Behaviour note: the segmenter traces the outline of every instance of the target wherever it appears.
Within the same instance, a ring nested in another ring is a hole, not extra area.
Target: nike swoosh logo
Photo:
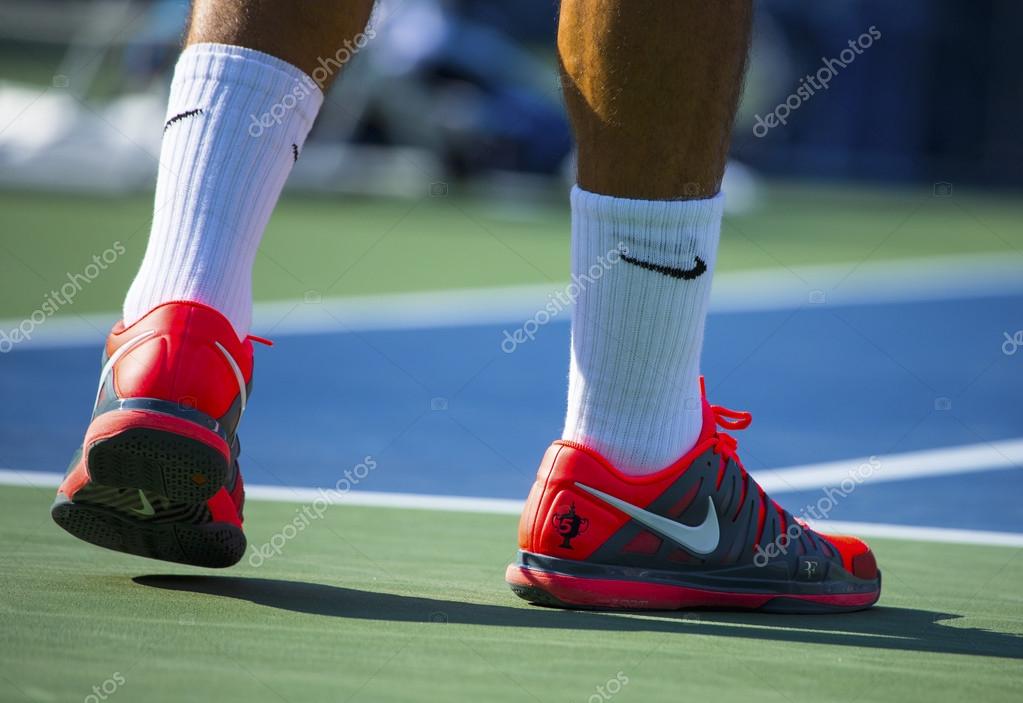
[[[142,490],[138,490],[140,500],[142,505],[142,509],[132,508],[132,511],[143,516],[154,516],[155,511]]]
[[[620,258],[626,262],[640,267],[644,269],[659,273],[673,278],[685,280],[692,280],[703,274],[707,269],[705,262],[699,257],[695,257],[694,266],[690,269],[685,269],[661,265],[646,261],[634,258],[624,253],[620,253]]]
[[[637,522],[678,544],[685,549],[695,554],[706,555],[716,551],[720,537],[720,530],[713,498],[709,495],[707,500],[708,508],[707,515],[702,524],[695,526],[690,526],[640,508],[632,504],[576,481],[575,485],[621,511]]]
[[[117,361],[133,348],[155,334],[155,330],[149,330],[131,339],[116,350],[109,358],[105,364],[101,372],[94,403],[94,407],[99,402],[99,398],[107,378],[112,371]]]
[[[177,114],[166,121],[163,129],[164,133],[173,124],[177,122],[188,118],[192,116],[201,115],[205,112],[202,108],[190,110]]]
[[[240,409],[239,418],[245,411],[247,404],[247,388],[243,373],[235,360],[228,350],[218,341],[214,341],[215,345],[223,355],[231,368],[239,387],[240,399]]]

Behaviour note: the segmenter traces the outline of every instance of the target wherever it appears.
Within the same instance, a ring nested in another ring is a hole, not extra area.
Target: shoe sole
[[[51,508],[51,517],[63,529],[77,538],[101,547],[142,557],[203,567],[222,568],[234,565],[243,557],[248,542],[241,529],[228,523],[216,522],[202,524],[172,523],[157,524],[131,518],[101,505],[74,502],[63,496],[59,496]]]
[[[226,442],[217,434],[188,420],[164,414],[135,410],[122,410],[101,414],[91,423],[85,439],[87,469],[92,482],[108,486],[143,490],[162,495],[174,502],[195,503],[208,500],[226,483],[229,474],[230,452]]]
[[[797,614],[852,612],[869,608],[878,600],[880,593],[880,572],[878,576],[876,590],[852,593],[812,594],[735,592],[649,582],[585,577],[547,571],[511,564],[506,571],[506,580],[514,593],[532,604],[572,609],[637,610],[678,610],[696,608],[735,609]]]

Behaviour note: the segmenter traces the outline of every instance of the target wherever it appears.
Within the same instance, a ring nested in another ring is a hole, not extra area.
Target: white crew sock
[[[252,303],[251,282],[253,264],[262,233],[323,100],[322,92],[304,72],[281,60],[255,50],[220,44],[196,44],[184,49],[176,66],[169,99],[156,191],[154,216],[145,257],[124,303],[124,322],[128,326],[162,303],[181,300],[199,302],[216,308],[230,320],[240,338],[249,333]]]
[[[572,275],[580,290],[573,310],[568,408],[563,437],[598,451],[622,471],[632,474],[651,473],[672,464],[694,445],[702,426],[699,380],[699,363],[712,276],[716,259],[724,196],[701,200],[671,201],[634,200],[594,194],[575,187],[572,191]],[[707,269],[698,275],[697,256]],[[662,273],[652,267],[666,267]]]

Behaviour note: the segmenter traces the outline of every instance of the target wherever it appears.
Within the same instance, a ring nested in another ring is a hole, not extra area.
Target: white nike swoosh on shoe
[[[138,491],[140,500],[142,505],[142,509],[132,508],[133,512],[143,516],[151,516],[155,514],[155,511],[145,494],[140,488]]]
[[[247,401],[247,391],[246,384],[243,373],[235,360],[228,350],[219,341],[215,341],[215,345],[222,353],[231,368],[239,387],[240,397],[240,410],[239,417],[245,412]]]
[[[648,511],[608,494],[580,483],[576,481],[575,485],[619,510],[646,527],[678,544],[685,549],[695,554],[706,555],[716,551],[720,537],[720,530],[713,498],[708,496],[708,513],[702,524],[695,526],[690,526]]]
[[[155,330],[149,330],[138,335],[122,345],[111,355],[105,364],[101,372],[94,403],[94,407],[99,402],[99,398],[108,375],[110,374],[118,360],[133,348],[155,334]]]

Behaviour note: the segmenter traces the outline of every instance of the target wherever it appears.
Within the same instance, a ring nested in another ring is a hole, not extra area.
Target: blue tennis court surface
[[[378,466],[358,487],[365,490],[523,499],[542,451],[560,430],[567,376],[568,324],[560,319],[540,329],[535,339],[509,354],[500,349],[504,331],[522,323],[279,336],[273,349],[258,347],[254,395],[242,428],[242,462],[248,483],[310,487],[330,486],[368,455]],[[712,402],[753,412],[753,426],[739,434],[741,455],[752,470],[1014,439],[1023,435],[1023,353],[1003,354],[1004,333],[1023,327],[1023,295],[958,300],[839,306],[811,305],[791,310],[711,314],[703,365]],[[100,351],[93,347],[14,350],[0,359],[0,468],[61,472],[82,435],[95,389]],[[1023,468],[1013,468],[863,485],[833,509],[832,519],[1023,532]],[[794,512],[820,497],[820,490],[791,493],[780,498]]]

